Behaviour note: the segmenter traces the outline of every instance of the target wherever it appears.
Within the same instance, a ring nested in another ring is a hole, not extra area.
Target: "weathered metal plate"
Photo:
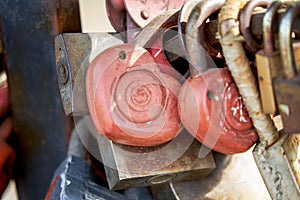
[[[137,187],[163,183],[170,181],[175,182],[179,181],[200,179],[206,177],[215,167],[215,165],[212,153],[203,158],[198,157],[202,145],[195,140],[186,132],[182,132],[179,136],[169,143],[167,144],[154,147],[133,147],[117,144],[100,137],[98,138],[99,146],[101,153],[107,176],[110,189],[116,190],[131,187]]]
[[[293,147],[288,146],[291,144],[290,138],[283,149],[283,145],[286,141],[289,135],[285,134],[276,143],[266,148],[260,144],[256,146],[253,152],[253,155],[256,162],[259,170],[261,174],[264,179],[266,186],[270,194],[273,198],[280,199],[300,199],[300,192],[299,185],[296,180],[296,176],[299,181],[299,174],[295,174],[290,165],[293,164],[293,167],[297,167],[294,163],[298,158],[293,155],[298,154],[298,150],[294,143]],[[297,143],[299,141],[292,141]]]

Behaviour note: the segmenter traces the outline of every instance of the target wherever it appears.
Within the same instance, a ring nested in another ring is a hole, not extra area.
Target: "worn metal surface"
[[[298,186],[300,186],[300,157],[299,153],[300,139],[300,135],[299,133],[297,134],[293,134],[288,137],[286,141],[283,145],[284,152],[286,153],[286,156],[291,168],[293,173],[295,177],[295,181],[297,182]]]
[[[204,37],[205,38],[203,33],[204,26],[207,19],[214,13],[219,10],[224,3],[224,0],[210,1],[200,1],[194,8],[190,14],[186,26],[185,35],[185,39],[186,47],[188,55],[188,59],[190,63],[190,71],[192,78],[202,74],[209,69],[209,64],[206,58],[206,54],[208,50]],[[197,56],[194,55],[197,54]]]
[[[297,74],[295,59],[295,55],[293,51],[293,40],[291,35],[292,33],[292,27],[295,20],[299,21],[300,17],[300,13],[299,11],[300,7],[300,3],[299,1],[296,3],[291,5],[287,10],[281,21],[280,25],[279,34],[279,40],[280,54],[283,66],[282,65],[285,76],[285,78],[290,79],[296,76]]]
[[[289,84],[287,80],[280,78],[284,74],[279,53],[279,51],[273,53],[268,55],[260,51],[256,55],[256,63],[258,71],[258,78],[260,89],[260,93],[262,105],[265,113],[270,113],[281,112],[284,119],[285,126],[285,130],[289,133],[298,133],[297,128],[298,124],[296,116],[298,108],[297,103],[295,103],[297,96],[297,91],[296,93],[297,84],[294,89],[292,85],[296,84],[298,82],[291,81]],[[300,42],[293,43],[293,50],[295,57],[296,70],[300,70]],[[289,113],[292,113],[292,116],[289,116]],[[278,111],[278,107],[282,109]],[[278,80],[275,79],[278,78]]]
[[[219,23],[221,39],[220,42],[221,42],[225,58],[239,88],[240,93],[245,101],[250,116],[259,135],[260,141],[253,152],[258,167],[270,194],[273,199],[299,199],[300,197],[299,187],[295,181],[294,176],[290,168],[289,164],[281,147],[288,135],[280,136],[269,116],[263,114],[261,106],[258,92],[256,87],[255,80],[250,69],[249,61],[246,57],[245,52],[241,41],[238,41],[238,37],[240,37],[240,33],[238,29],[238,17],[239,11],[247,2],[247,0],[236,1],[232,0],[227,0],[219,15]]]
[[[218,199],[235,199],[247,200],[258,199],[271,200],[267,190],[261,177],[253,158],[251,150],[248,152],[231,156],[226,156],[222,154],[214,153],[214,157],[216,162],[216,169],[207,177],[201,180],[173,183],[166,183],[164,184],[151,186],[155,199],[162,200],[166,199],[175,200],[186,200],[195,199],[199,200]]]
[[[137,187],[163,183],[171,181],[175,182],[179,181],[200,179],[207,176],[215,167],[215,165],[212,153],[209,153],[205,158],[199,158],[199,153],[202,145],[196,141],[186,132],[182,132],[181,134],[168,144],[154,147],[132,147],[116,144],[103,138],[99,138],[99,145],[107,176],[110,189],[116,190],[131,187]]]
[[[59,32],[71,32],[80,31],[80,22],[78,4],[77,0],[61,1],[28,1],[24,0],[14,1],[0,0],[0,20],[9,82],[10,88],[14,128],[17,140],[18,162],[16,166],[16,182],[19,195],[19,199],[44,199],[53,172],[65,156],[67,149],[68,135],[71,130],[71,124],[69,119],[65,117],[59,94],[55,67],[54,38]]]
[[[267,11],[264,18],[263,23],[264,34],[263,35],[263,49],[257,52],[255,56],[256,60],[256,64],[258,73],[258,80],[260,92],[261,101],[264,113],[274,114],[277,112],[277,108],[273,86],[273,79],[277,77],[282,75],[283,69],[282,71],[279,49],[276,49],[276,43],[273,33],[272,33],[274,21],[277,12],[281,5],[281,3],[275,0],[270,6]]]
[[[279,78],[274,81],[274,88],[279,111],[281,114],[283,122],[284,130],[287,133],[299,133],[300,131],[299,119],[300,117],[300,109],[299,105],[300,99],[300,78],[298,75],[297,77],[290,80],[286,80],[285,78]]]
[[[241,11],[239,18],[240,22],[240,29],[242,34],[245,39],[245,44],[246,42],[247,47],[252,53],[256,53],[257,51],[261,49],[261,45],[254,39],[250,31],[250,26],[251,22],[252,14],[255,8],[260,7],[268,7],[272,1],[266,0],[251,0],[253,1],[249,1]]]
[[[262,38],[263,32],[262,23],[265,12],[265,10],[261,10],[263,11],[253,13],[249,26],[250,32],[253,38]],[[207,35],[209,36],[208,38],[208,42],[212,44],[216,42],[216,38],[218,37],[217,32],[217,26],[218,22],[217,20],[213,20],[209,22],[208,21],[206,30],[208,31]],[[278,13],[278,17],[275,18],[273,33],[278,33],[280,21],[283,15],[285,10],[280,10]],[[296,20],[294,23],[292,28],[294,33],[300,33],[300,20]]]
[[[169,143],[154,147],[135,147],[118,144],[99,136],[89,116],[85,116],[84,119],[85,126],[82,130],[77,129],[79,137],[89,152],[90,152],[99,160],[104,164],[108,183],[111,189],[116,190],[126,188],[137,187],[156,184],[171,181],[179,181],[189,179],[198,179],[206,176],[215,168],[215,164],[212,153],[202,157],[201,152],[206,151],[205,147],[202,148],[200,144],[193,139],[186,131],[182,133]],[[91,145],[94,141],[97,145]]]
[[[299,119],[300,115],[299,103],[300,101],[299,94],[300,96],[300,77],[297,73],[296,62],[295,56],[300,54],[294,50],[293,45],[293,39],[291,36],[293,22],[297,19],[300,19],[299,16],[300,16],[298,11],[300,7],[300,2],[297,2],[289,7],[280,24],[279,43],[282,66],[284,72],[284,76],[279,78],[275,80],[274,84],[276,97],[280,113],[281,113],[283,121],[284,129],[286,133],[300,133],[300,126],[297,120]]]
[[[56,59],[56,66],[58,78],[62,75],[60,71],[61,66],[66,66],[67,70],[68,78],[66,83],[59,81],[60,93],[66,115],[71,115],[69,114],[77,115],[83,115],[88,114],[88,109],[86,100],[85,85],[85,79],[86,71],[92,59],[105,49],[118,44],[124,43],[119,39],[115,37],[108,33],[92,33],[88,34],[76,33],[70,34],[62,34],[56,37],[55,41]]]
[[[289,164],[296,162],[294,161],[298,159],[293,156],[298,153],[298,148],[292,147],[286,148],[282,148],[282,146],[285,142],[288,136],[289,135],[283,135],[277,142],[270,146],[266,148],[260,144],[257,145],[253,152],[253,155],[262,176],[263,177],[271,197],[274,199],[300,199],[300,191],[298,183],[296,181],[296,176],[299,181],[299,171],[292,170],[291,165]],[[296,140],[294,145],[297,144],[298,146],[298,140]],[[297,175],[293,173],[297,171]],[[293,165],[294,168],[298,165]],[[289,158],[285,155],[289,155]],[[291,144],[289,142],[287,145]]]

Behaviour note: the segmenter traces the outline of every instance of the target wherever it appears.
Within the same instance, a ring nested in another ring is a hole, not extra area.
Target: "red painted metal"
[[[256,142],[258,138],[256,133],[252,126],[252,124],[237,88],[227,68],[221,69],[214,68],[216,69],[210,69],[203,74],[186,80],[180,91],[178,99],[179,103],[179,110],[182,122],[185,127],[190,133],[194,135],[196,139],[208,147],[216,151],[226,154],[234,154],[244,152],[250,148]]]
[[[86,90],[88,106],[94,124],[99,134],[115,142],[135,146],[152,146],[162,144],[174,138],[180,131],[182,127],[177,109],[177,95],[181,85],[176,79],[169,75],[162,72],[152,56],[146,49],[130,44],[126,44],[113,47],[106,50],[100,54],[93,60],[88,69],[86,77]]]

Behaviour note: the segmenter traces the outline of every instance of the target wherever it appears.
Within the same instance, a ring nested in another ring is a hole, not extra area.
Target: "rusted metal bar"
[[[206,61],[205,44],[200,38],[200,33],[204,30],[199,30],[199,27],[202,26],[200,29],[204,29],[202,25],[209,16],[211,14],[219,10],[225,1],[223,0],[219,0],[217,1],[202,1],[195,6],[191,13],[187,22],[185,35],[185,39],[189,62],[190,62],[190,72],[192,76],[196,76],[201,74],[205,72],[208,68]]]
[[[265,14],[265,10],[263,10],[263,11],[255,13],[253,13],[250,24],[249,28],[250,30],[250,34],[254,36],[252,37],[258,38],[262,38],[263,32],[264,32],[262,26],[263,18]],[[208,21],[206,30],[207,32],[208,38],[208,42],[212,44],[217,42],[217,34],[218,20],[213,20],[209,22]],[[273,33],[277,33],[279,29],[279,23],[283,16],[284,12],[284,10],[280,10],[278,13],[278,18],[277,16],[274,22]],[[300,33],[300,20],[295,20],[292,29],[292,31],[296,33]]]

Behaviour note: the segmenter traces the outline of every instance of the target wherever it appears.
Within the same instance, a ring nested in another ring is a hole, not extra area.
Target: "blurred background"
[[[107,18],[105,6],[105,1],[103,0],[79,0],[80,12],[82,31],[83,32],[85,33],[90,32],[116,32],[110,24],[109,19]],[[6,191],[3,195],[1,199],[2,200],[18,200],[16,188],[16,185],[14,181],[11,181]]]

